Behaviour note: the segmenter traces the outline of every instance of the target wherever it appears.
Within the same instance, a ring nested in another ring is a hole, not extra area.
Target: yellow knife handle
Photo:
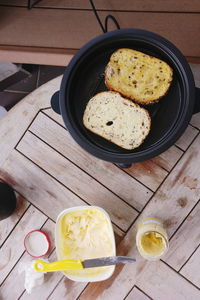
[[[38,272],[49,272],[60,271],[71,270],[80,269],[84,269],[83,265],[81,260],[62,260],[50,263],[45,262],[41,260],[36,260],[33,265],[34,269]]]

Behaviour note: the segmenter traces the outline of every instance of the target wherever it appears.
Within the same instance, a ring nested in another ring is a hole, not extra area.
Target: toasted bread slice
[[[136,104],[131,101],[124,98],[118,93],[110,91],[99,93],[89,100],[84,113],[83,120],[84,125],[87,129],[100,136],[125,149],[131,150],[140,146],[149,133],[151,124],[151,120],[148,111]]]
[[[173,72],[171,68],[168,64],[161,60],[150,56],[141,52],[130,49],[123,48],[119,49],[111,55],[110,60],[105,70],[105,82],[107,87],[112,90],[116,91],[120,93],[124,96],[131,99],[140,104],[147,104],[158,101],[161,98],[166,94],[170,86],[172,79]]]

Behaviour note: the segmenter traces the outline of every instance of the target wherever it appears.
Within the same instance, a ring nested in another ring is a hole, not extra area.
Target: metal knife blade
[[[110,257],[105,257],[93,259],[89,259],[82,261],[83,267],[86,268],[98,267],[105,266],[120,264],[123,264],[135,262],[136,260],[133,258],[128,257],[124,256],[114,256]]]

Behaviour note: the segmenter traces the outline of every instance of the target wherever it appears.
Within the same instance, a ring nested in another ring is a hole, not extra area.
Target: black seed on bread
[[[89,100],[84,113],[83,120],[84,125],[87,129],[100,136],[125,149],[130,150],[134,149],[140,146],[143,142],[149,133],[151,125],[151,120],[148,111],[136,104],[129,100],[123,97],[118,93],[110,91],[99,93]]]
[[[111,55],[110,60],[105,70],[105,82],[106,86],[110,89],[118,92],[124,96],[135,101],[140,104],[148,104],[154,102],[156,102],[166,94],[170,86],[172,80],[173,72],[171,68],[168,64],[161,60],[138,51],[130,49],[123,48],[119,49]]]

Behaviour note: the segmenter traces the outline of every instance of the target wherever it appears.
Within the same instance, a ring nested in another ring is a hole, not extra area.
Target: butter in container
[[[116,255],[116,250],[114,234],[110,218],[106,211],[99,207],[95,206],[79,206],[64,210],[58,217],[56,223],[56,249],[58,260],[69,259],[80,259],[82,260]],[[79,270],[67,270],[63,272],[65,276],[74,281],[91,282],[104,280],[110,277],[114,273],[115,266],[108,266],[104,267],[98,267]]]
[[[143,219],[140,224],[139,222],[136,238],[136,244],[139,252],[145,259],[154,261],[160,259],[167,251],[169,246],[167,233],[164,228],[161,220],[156,218],[151,217]]]

